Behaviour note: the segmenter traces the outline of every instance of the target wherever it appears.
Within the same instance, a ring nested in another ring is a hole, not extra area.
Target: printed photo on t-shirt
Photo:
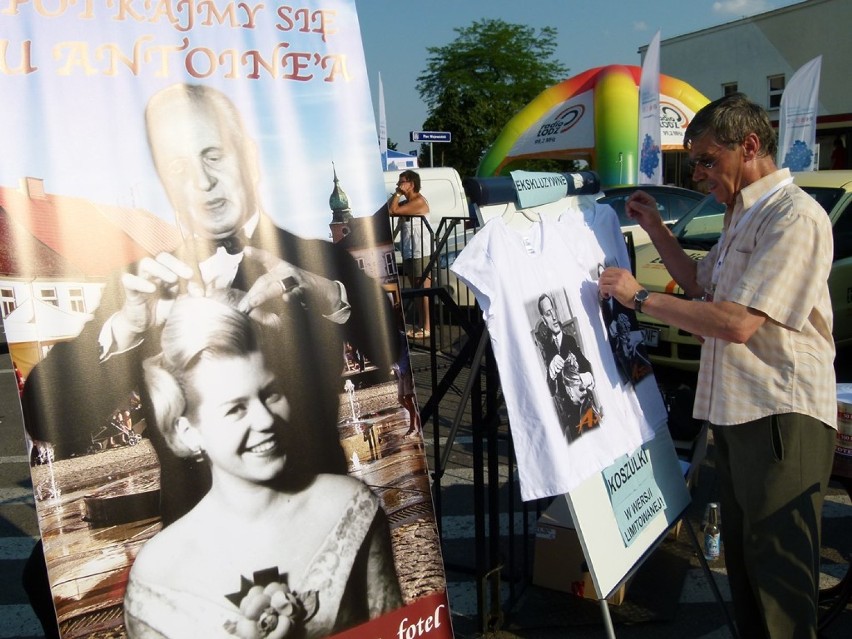
[[[624,306],[614,298],[601,299],[601,309],[609,340],[623,383],[628,384],[636,384],[652,373],[652,366],[644,342],[644,335],[638,323],[634,310]],[[598,276],[605,267],[611,265],[607,263],[598,266]]]
[[[567,441],[571,443],[588,431],[599,427],[602,417],[602,410],[595,392],[595,380],[591,365],[583,352],[581,338],[576,328],[576,319],[571,310],[570,302],[564,290],[543,292],[535,301],[537,313],[529,315],[536,318],[531,333],[542,359],[547,382],[557,415]]]

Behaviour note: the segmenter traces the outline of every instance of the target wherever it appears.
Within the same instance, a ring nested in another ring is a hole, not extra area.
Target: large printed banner
[[[53,603],[62,637],[452,637],[442,562],[411,377],[376,134],[356,10],[352,0],[283,3],[0,0],[0,236],[0,297],[11,356],[25,381],[21,399],[38,514]]]

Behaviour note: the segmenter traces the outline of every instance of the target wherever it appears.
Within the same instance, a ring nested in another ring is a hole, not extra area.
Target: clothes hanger
[[[534,209],[519,209],[513,201],[506,204],[506,208],[501,216],[506,226],[515,230],[522,231],[527,231],[537,224],[542,222],[541,216]]]

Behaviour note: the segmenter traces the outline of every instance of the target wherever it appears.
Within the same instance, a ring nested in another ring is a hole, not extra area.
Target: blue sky
[[[417,2],[410,0],[356,0],[376,118],[378,113],[378,78],[380,73],[383,84],[388,135],[405,153],[418,146],[409,141],[409,131],[422,129],[427,112],[415,88],[417,77],[426,69],[427,47],[446,45],[458,36],[454,29],[471,25],[474,21],[490,18],[498,18],[510,23],[529,25],[537,29],[548,25],[556,28],[558,35],[556,56],[569,70],[569,77],[591,68],[611,64],[640,64],[638,48],[647,44],[659,28],[662,40],[796,3],[800,0],[664,0],[641,2],[634,0],[527,0],[432,0]],[[697,60],[695,64],[712,64],[712,55],[703,60]],[[665,73],[665,57],[663,53],[660,66]]]
[[[425,69],[426,47],[447,44],[456,37],[455,30],[487,15],[534,26],[555,25],[559,35],[558,55],[572,75],[598,65],[639,63],[637,51],[659,28],[665,38],[716,25],[753,13],[794,3],[790,0],[732,0],[728,2],[665,0],[642,4],[633,0],[533,0],[523,3],[500,0],[354,0],[359,20],[352,15],[350,0],[311,0],[307,5],[335,13],[329,37],[273,10],[306,14],[301,5],[259,5],[252,28],[240,23],[200,26],[187,33],[147,14],[157,9],[137,4],[139,18],[115,20],[116,6],[94,2],[95,20],[87,19],[69,4],[61,17],[39,17],[34,3],[20,4],[18,14],[0,16],[3,38],[10,40],[4,63],[22,72],[0,75],[0,135],[5,153],[0,154],[0,186],[15,186],[22,176],[43,178],[47,192],[84,197],[96,202],[143,207],[170,221],[174,216],[149,156],[142,118],[143,107],[154,91],[174,82],[203,81],[226,92],[239,107],[261,159],[261,199],[272,218],[301,235],[328,237],[329,199],[335,169],[356,216],[372,214],[385,198],[376,138],[377,88],[380,71],[383,79],[389,133],[404,152],[410,150],[409,131],[421,129],[427,113],[415,90],[416,78]],[[260,80],[250,78],[251,65],[243,55],[233,67],[228,52],[257,50],[266,60],[276,59],[269,45],[279,42],[305,66],[298,75],[311,74],[311,79],[283,79],[283,71],[262,71]],[[31,65],[36,69],[23,72],[26,41],[31,41]],[[324,66],[325,55],[346,63]],[[712,64],[711,52],[695,64]]]

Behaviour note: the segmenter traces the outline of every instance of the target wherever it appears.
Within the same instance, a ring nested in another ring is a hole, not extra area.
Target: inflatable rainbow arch
[[[515,160],[531,158],[546,158],[586,160],[600,176],[602,186],[607,187],[620,184],[635,184],[637,180],[640,66],[610,65],[591,69],[546,89],[509,121],[484,156],[476,174],[481,177],[499,175]],[[683,81],[660,74],[661,145],[663,150],[682,150],[683,133],[696,112],[710,101],[705,96]]]

